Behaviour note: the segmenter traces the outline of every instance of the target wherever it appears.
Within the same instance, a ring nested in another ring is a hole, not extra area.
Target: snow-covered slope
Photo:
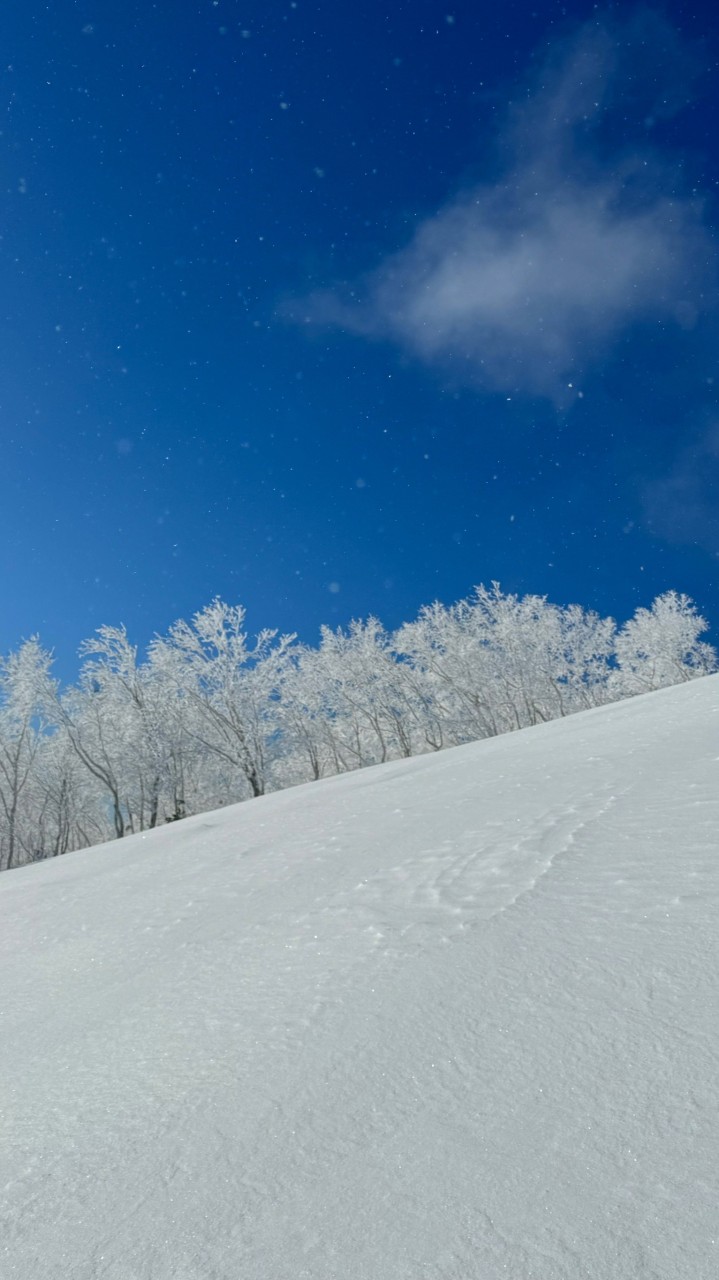
[[[712,1280],[719,1274],[717,1078],[719,1074],[719,681],[718,676],[518,734],[301,788],[3,876],[0,882],[0,1274],[4,1280],[570,1280]]]

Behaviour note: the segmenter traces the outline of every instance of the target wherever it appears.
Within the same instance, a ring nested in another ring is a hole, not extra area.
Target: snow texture
[[[0,1273],[5,1280],[657,1280],[713,1280],[719,1273],[717,1074],[719,1063],[718,937],[719,873],[719,677],[712,677],[512,735],[301,787],[5,875],[0,884],[0,1196]]]

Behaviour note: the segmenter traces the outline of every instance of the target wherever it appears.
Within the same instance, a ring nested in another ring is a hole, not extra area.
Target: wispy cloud
[[[616,142],[617,123],[627,106],[649,133],[653,120],[671,111],[679,82],[686,88],[687,56],[676,35],[658,15],[642,10],[620,27],[594,21],[554,48],[521,103],[510,110],[497,140],[502,171],[495,181],[463,190],[419,226],[411,240],[349,289],[332,288],[306,299],[303,316],[309,323],[332,324],[368,336],[393,340],[420,359],[450,368],[454,377],[502,391],[563,399],[568,385],[601,358],[626,328],[638,322],[692,325],[700,304],[701,282],[711,255],[698,197],[678,191],[676,166],[649,147]]]
[[[697,440],[692,441],[682,450],[668,474],[647,485],[644,494],[645,517],[651,530],[664,540],[676,544],[697,546],[719,557],[719,504],[716,497],[719,492],[719,424],[714,424]]]

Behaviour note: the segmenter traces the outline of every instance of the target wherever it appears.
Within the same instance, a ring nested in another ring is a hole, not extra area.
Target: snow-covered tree
[[[243,608],[216,599],[188,622],[181,620],[154,641],[144,662],[123,627],[103,626],[81,646],[82,667],[78,684],[61,692],[50,673],[51,658],[35,638],[0,662],[0,870],[262,794],[268,790],[533,725],[608,701],[705,675],[717,669],[716,651],[701,638],[708,628],[688,596],[668,591],[622,626],[576,605],[558,607],[541,596],[505,594],[495,582],[450,606],[434,603],[391,636],[374,616],[338,629],[323,628],[316,649],[266,629],[249,641]]]
[[[19,650],[0,660],[0,868],[9,869],[21,862],[30,861],[36,856],[39,842],[37,796],[33,795],[37,757],[47,724],[47,706],[53,696],[53,686],[50,674],[51,655],[42,648],[36,637],[22,643]]]
[[[152,661],[174,685],[178,696],[187,700],[196,713],[189,732],[200,746],[226,763],[244,780],[252,796],[263,795],[268,786],[274,743],[278,733],[278,699],[288,653],[295,637],[289,636],[278,637],[275,630],[262,630],[250,645],[245,628],[245,609],[240,606],[230,606],[216,599],[187,622],[181,619],[173,625],[166,637],[158,637],[151,646]]]
[[[708,624],[699,614],[693,601],[686,595],[669,591],[655,599],[650,609],[639,608],[617,634],[615,648],[618,671],[612,682],[611,691],[614,697],[624,697],[661,688],[712,673],[717,670],[717,654],[713,647],[698,638],[708,630]]]
[[[84,749],[113,774],[111,792],[120,798],[120,815],[116,814],[116,829],[124,824],[126,830],[142,830],[156,826],[162,819],[162,807],[167,807],[169,791],[176,797],[174,774],[179,743],[176,736],[172,739],[169,732],[175,725],[174,707],[175,691],[150,664],[139,664],[136,647],[130,643],[124,627],[103,626],[80,647],[84,662],[81,681],[88,705],[100,713],[100,718],[115,725],[111,743],[105,738],[101,744],[97,731],[97,716],[91,713],[92,732],[85,734]],[[80,721],[76,721],[75,739],[81,748]],[[95,751],[90,746],[90,736],[95,740]]]

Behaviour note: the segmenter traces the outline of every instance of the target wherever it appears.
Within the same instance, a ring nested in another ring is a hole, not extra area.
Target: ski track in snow
[[[547,810],[516,839],[491,839],[491,832],[479,830],[466,833],[465,839],[473,845],[472,851],[458,857],[455,853],[455,840],[447,839],[438,847],[419,851],[400,865],[357,886],[360,901],[380,918],[387,915],[403,920],[402,935],[407,934],[421,922],[441,930],[442,941],[448,941],[454,931],[513,907],[525,894],[531,893],[557,860],[570,851],[579,832],[602,817],[615,803],[616,797],[612,794],[600,802],[590,795],[584,800],[581,819],[575,808]],[[377,942],[382,942],[385,936],[381,928],[376,927]]]
[[[301,788],[3,876],[0,882],[0,1070],[0,1274],[4,1280],[593,1280],[709,1280],[719,1274],[717,1079],[719,1075],[716,914],[719,903],[719,677],[518,734]]]

